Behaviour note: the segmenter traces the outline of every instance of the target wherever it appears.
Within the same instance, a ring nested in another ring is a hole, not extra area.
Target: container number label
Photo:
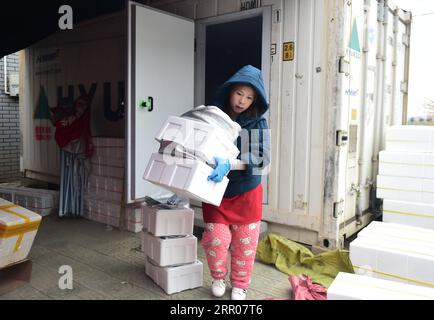
[[[294,50],[295,46],[294,42],[287,42],[283,43],[283,61],[293,61],[294,59]]]

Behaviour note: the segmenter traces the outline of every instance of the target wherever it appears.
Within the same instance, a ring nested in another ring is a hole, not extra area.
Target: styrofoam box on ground
[[[392,238],[387,238],[383,237],[381,240],[370,237],[360,237],[350,243],[350,259],[356,273],[373,277],[407,283],[432,287],[434,286],[434,249],[426,246],[419,246],[412,243],[396,241]]]
[[[434,300],[434,289],[420,286],[401,283],[394,281],[385,280],[349,273],[339,272],[327,291],[327,299],[330,300]]]
[[[208,181],[207,178],[211,173],[213,169],[201,161],[185,159],[162,154],[154,153],[151,156],[144,174],[143,178],[148,181],[161,186],[181,195],[201,201],[219,206],[229,181],[227,177],[224,177],[222,182],[217,183],[212,181]]]
[[[27,209],[12,203],[3,199],[0,199],[0,268],[1,268],[22,260],[26,258],[30,251],[40,223],[41,221],[41,216]]]
[[[96,175],[110,177],[118,178],[122,178],[123,180],[124,174],[124,168],[111,166],[99,165],[92,164],[92,173]]]
[[[59,191],[34,188],[23,187],[5,186],[0,186],[0,194],[4,195],[9,201],[14,202],[17,197],[23,201],[29,201],[32,203],[39,203],[39,206],[44,207],[58,207],[59,203]]]
[[[195,154],[202,159],[210,163],[214,163],[213,156],[216,156],[227,159],[236,158],[240,152],[233,142],[228,139],[225,134],[220,128],[211,125],[204,122],[178,117],[170,116],[163,125],[159,133],[155,137],[157,141],[170,141],[184,148],[191,153]],[[171,154],[174,145],[164,148],[164,152]]]
[[[92,137],[92,139],[94,146],[99,147],[124,147],[125,145],[125,140],[124,138],[106,137]]]
[[[430,229],[434,230],[434,204],[412,202],[384,199],[383,204],[383,221],[386,222],[395,223],[412,226]]]
[[[123,168],[125,167],[125,163],[124,159],[121,158],[105,157],[92,156],[91,159],[91,163],[95,165],[101,165],[119,168]]]
[[[58,213],[59,209],[60,208],[34,208],[29,206],[25,206],[25,208],[42,216],[46,216],[52,214],[52,213],[54,214]],[[15,203],[19,205],[23,206],[18,202]]]
[[[191,264],[169,267],[160,267],[155,265],[148,259],[146,259],[146,274],[168,294],[172,294],[178,292],[203,286],[203,264],[198,260]]]
[[[424,126],[404,125],[399,126],[392,126],[386,129],[386,136],[385,149],[389,151],[420,152],[434,152],[434,126]]]
[[[381,151],[379,155],[379,174],[382,175],[427,178],[434,179],[434,153],[415,153],[403,152]]]
[[[408,201],[413,202],[434,203],[434,179],[403,177],[389,176],[377,175],[377,197],[385,199]]]
[[[92,174],[89,177],[88,183],[88,187],[91,188],[95,188],[99,190],[104,190],[114,192],[123,192],[123,190],[124,180],[122,179],[110,177],[99,176]]]
[[[416,227],[403,225],[392,223],[373,221],[366,227],[357,234],[357,238],[369,237],[377,239],[379,241],[383,241],[384,238],[398,242],[402,243],[406,243],[413,244],[416,246],[425,246],[430,247],[434,249],[434,230],[427,229]]]
[[[157,206],[142,205],[142,207],[144,228],[149,232],[156,236],[186,235],[190,235],[193,234],[194,218],[194,211],[189,208],[167,209],[161,209]]]
[[[159,266],[164,266],[185,264],[194,262],[197,258],[197,239],[194,235],[186,236],[156,237],[149,233],[145,233],[145,253],[152,261],[154,263]]]

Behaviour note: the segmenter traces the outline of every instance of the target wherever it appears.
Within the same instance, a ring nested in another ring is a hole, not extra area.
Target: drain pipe
[[[7,57],[9,56],[5,55],[3,58],[4,66],[4,90],[5,94],[10,94],[9,90],[8,92],[7,83]]]

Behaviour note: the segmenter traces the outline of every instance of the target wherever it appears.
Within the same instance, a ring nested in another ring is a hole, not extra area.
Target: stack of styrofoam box
[[[327,299],[330,300],[434,300],[434,289],[415,285],[413,285],[369,277],[348,273],[340,272],[327,290]]]
[[[84,217],[91,220],[117,227],[124,226],[128,231],[139,232],[143,229],[141,206],[135,205],[127,205],[123,202],[124,180],[124,163],[125,159],[124,150],[124,139],[114,138],[94,137],[94,153],[91,159],[91,165],[92,169],[88,181],[85,196],[85,208]],[[125,206],[123,214],[122,212],[122,206]]]
[[[168,294],[170,294],[202,286],[203,280],[203,265],[197,258],[197,239],[193,234],[194,213],[192,209],[188,208],[178,208],[168,209],[161,206],[155,206],[143,205],[143,214],[144,228],[142,236],[142,247],[145,254],[146,266],[145,264],[146,274]]]
[[[229,181],[225,176],[221,183],[206,180],[213,169],[209,164],[214,164],[213,156],[228,159],[234,159],[238,156],[239,151],[234,142],[229,140],[221,128],[200,121],[179,117],[171,116],[166,121],[155,139],[161,143],[160,153],[153,153],[144,174],[144,179],[168,189],[178,194],[200,201],[219,206]]]
[[[392,222],[434,229],[434,126],[392,126],[386,132],[386,149],[380,153],[379,162],[379,174],[377,180],[377,198],[383,198],[383,222]]]
[[[357,274],[365,276],[362,282],[376,284],[368,277],[379,278],[419,286],[434,287],[434,181],[434,127],[410,126],[394,126],[387,129],[386,134],[386,150],[380,152],[379,173],[377,180],[377,198],[384,198],[383,207],[383,222],[372,222],[358,234],[357,239],[350,243],[350,259]],[[383,299],[397,297],[390,290],[400,288],[404,291],[410,290],[411,294],[423,292],[418,289],[392,284],[388,285],[378,282],[377,289],[384,285],[389,289],[384,291]],[[359,283],[352,286],[341,286],[337,278],[339,290],[346,288],[348,299],[351,295],[350,291],[356,291],[360,287]],[[375,296],[376,292],[372,287],[366,290]]]
[[[356,273],[373,277],[416,285],[434,287],[434,230],[393,223],[378,222],[374,221],[360,232],[355,240],[350,243],[350,259]]]
[[[59,206],[59,191],[34,188],[26,187],[14,184],[0,184],[0,197],[23,207],[30,210],[43,216],[49,215],[49,214],[58,210]]]

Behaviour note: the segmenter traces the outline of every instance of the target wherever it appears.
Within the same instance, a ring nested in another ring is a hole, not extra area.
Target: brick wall
[[[5,56],[0,61],[0,181],[20,176],[20,150],[21,144],[20,139],[19,106],[19,102],[18,97],[11,97],[5,93],[4,83],[5,79],[4,72],[4,62]],[[7,73],[18,73],[19,68],[18,61],[18,53],[7,56]]]

